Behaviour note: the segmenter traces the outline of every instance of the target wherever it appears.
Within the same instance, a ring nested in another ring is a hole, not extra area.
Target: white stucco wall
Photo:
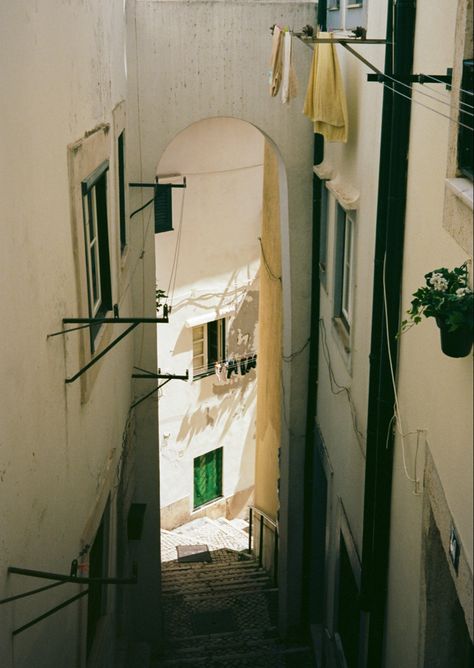
[[[284,222],[282,228],[284,310],[284,354],[289,355],[303,346],[309,335],[310,247],[308,243],[311,227],[311,174],[313,135],[311,125],[301,112],[311,56],[309,48],[294,40],[294,60],[300,83],[300,96],[288,107],[270,97],[268,91],[268,72],[271,47],[270,25],[279,22],[298,29],[306,24],[315,22],[315,4],[311,2],[252,2],[244,0],[233,2],[167,2],[138,0],[129,5],[129,31],[128,36],[130,112],[139,135],[133,136],[137,149],[134,159],[135,171],[145,178],[153,179],[156,166],[165,148],[178,133],[195,121],[217,116],[238,118],[252,123],[273,141],[282,157],[287,183],[288,199],[283,198]],[[285,367],[284,384],[287,411],[282,452],[282,469],[286,472],[281,481],[282,510],[281,515],[282,580],[281,585],[284,625],[298,624],[299,612],[302,537],[301,516],[304,439],[301,428],[305,418],[305,398],[301,390],[307,367],[307,350]]]
[[[168,302],[172,308],[169,324],[158,329],[158,363],[163,373],[184,374],[188,369],[191,379],[193,375],[192,327],[186,326],[186,321],[220,309],[234,309],[226,319],[227,358],[239,353],[257,352],[258,276],[260,247],[258,241],[262,205],[263,135],[251,125],[234,119],[218,118],[193,124],[177,136],[166,149],[157,167],[157,174],[180,174],[177,183],[186,177],[187,188],[173,192],[173,231],[155,235],[157,285],[168,293]],[[215,376],[187,382],[173,381],[162,390],[159,402],[161,467],[161,507],[185,500],[189,514],[193,509],[193,458],[223,446],[223,497],[227,498],[253,487],[254,477],[256,373],[238,379],[234,376],[228,384],[221,384]],[[176,279],[172,278],[173,261],[180,235]],[[252,316],[242,323],[245,311],[252,311]]]
[[[109,235],[114,302],[119,302],[122,314],[133,314],[131,275],[137,261],[134,237],[122,267],[119,259],[116,190],[115,134],[112,111],[126,96],[124,7],[122,2],[36,3],[20,0],[14,3],[2,3],[0,14],[1,102],[0,200],[2,204],[0,255],[3,323],[0,335],[0,357],[2,362],[0,468],[0,599],[45,584],[43,580],[7,575],[8,565],[65,573],[83,545],[93,539],[108,492],[112,498],[112,523],[115,517],[117,471],[123,434],[132,395],[133,338],[125,340],[102,361],[87,402],[81,403],[81,381],[65,386],[65,378],[79,370],[79,333],[47,339],[48,334],[61,329],[63,317],[78,316],[78,294],[72,230],[67,147],[102,123],[111,124],[108,132],[103,133],[110,159],[109,180]],[[0,607],[0,665],[15,668],[85,665],[85,598],[12,640],[12,630],[78,592],[78,586],[67,586]],[[116,573],[116,545],[110,545],[110,573]],[[109,590],[109,612],[114,610],[115,590]],[[156,357],[154,344],[147,359],[151,365]],[[153,308],[153,280],[151,276],[149,302]]]
[[[439,330],[431,317],[406,333],[400,338],[399,396],[404,432],[410,434],[404,439],[408,474],[415,478],[415,459],[418,429],[423,430],[417,462],[417,477],[422,481],[426,450],[429,449],[446,498],[424,498],[430,492],[425,487],[417,497],[413,483],[404,474],[401,438],[397,438],[395,447],[387,645],[387,666],[416,665],[418,653],[422,651],[423,630],[421,620],[424,593],[421,588],[422,562],[423,502],[430,504],[447,519],[440,525],[441,539],[446,552],[449,544],[449,526],[454,524],[462,545],[462,557],[470,570],[470,580],[451,571],[467,615],[472,620],[473,509],[472,357],[457,359],[446,357],[440,349]],[[441,266],[452,268],[463,263],[469,257],[443,227],[443,216],[449,142],[449,120],[413,103],[410,143],[402,305],[403,311],[408,309],[414,291],[424,283],[424,274]],[[425,1],[417,3],[416,42],[414,68],[415,72],[442,73],[452,66],[456,45],[456,19],[457,3],[443,2],[436,6]],[[451,97],[443,85],[417,88],[449,103]],[[444,114],[450,115],[450,107],[416,94],[414,98]]]

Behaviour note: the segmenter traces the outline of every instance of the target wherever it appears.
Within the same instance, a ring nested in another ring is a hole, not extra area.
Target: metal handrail
[[[273,576],[275,585],[277,584],[278,578],[278,545],[279,533],[278,522],[274,520],[261,510],[254,506],[249,506],[249,538],[248,549],[249,555],[252,551],[253,525],[253,520],[254,514],[258,514],[260,518],[259,545],[258,554],[257,553],[259,566],[262,567],[264,559],[264,528],[266,527],[271,530],[274,535],[273,559],[272,559],[270,571],[273,569]]]

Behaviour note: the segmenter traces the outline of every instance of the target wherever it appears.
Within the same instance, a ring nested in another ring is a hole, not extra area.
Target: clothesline
[[[257,366],[257,354],[246,357],[232,357],[225,361],[215,363],[214,368],[216,375],[219,380],[228,380],[234,373],[237,375],[245,375]]]

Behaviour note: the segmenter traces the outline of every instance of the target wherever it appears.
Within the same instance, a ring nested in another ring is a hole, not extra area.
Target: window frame
[[[319,258],[319,280],[327,292],[328,255],[328,242],[329,220],[329,193],[326,187],[325,181],[321,181],[320,221],[320,235]]]
[[[337,201],[336,212],[336,242],[334,264],[334,318],[340,320],[348,334],[351,330],[353,317],[353,298],[354,288],[353,284],[354,272],[354,240],[355,216],[350,212],[345,209]]]
[[[126,175],[125,154],[126,146],[125,129],[123,129],[117,137],[117,159],[118,181],[118,202],[119,224],[120,252],[123,257],[127,247],[127,231],[126,208]]]
[[[199,379],[214,374],[214,364],[224,360],[226,355],[226,318],[220,318],[196,326],[192,328],[193,362],[193,379]],[[202,341],[203,353],[194,354],[194,344],[198,341]],[[211,341],[210,334],[210,327],[217,322],[215,340]],[[211,345],[214,345],[217,351],[216,359],[211,359],[210,350]],[[203,364],[197,367],[194,362],[197,357],[203,357]],[[195,340],[195,334],[200,328],[203,332],[203,336]]]
[[[463,107],[463,105],[469,105],[472,107],[474,100],[474,94],[472,85],[474,62],[472,58],[462,60],[461,77],[461,81],[459,93],[459,121],[464,124],[459,126],[457,137],[457,168],[461,175],[473,181],[474,176],[472,160],[473,158],[473,140],[472,129],[470,130],[464,126],[468,126],[473,127],[473,117],[469,115]]]
[[[108,220],[108,191],[107,176],[109,168],[109,160],[104,160],[90,175],[81,182],[84,241],[88,312],[90,318],[101,318],[112,309],[112,277],[110,255]],[[94,353],[96,339],[101,327],[101,323],[95,323],[89,328],[91,353]]]

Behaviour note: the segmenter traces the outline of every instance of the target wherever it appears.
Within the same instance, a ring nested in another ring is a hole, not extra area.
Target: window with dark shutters
[[[174,230],[173,229],[172,222],[172,184],[157,184],[155,188],[154,200],[155,234]]]
[[[458,137],[458,166],[461,173],[472,180],[473,178],[473,129],[474,125],[472,111],[474,103],[473,78],[474,60],[464,60],[460,96],[460,108],[459,117],[460,123]]]

